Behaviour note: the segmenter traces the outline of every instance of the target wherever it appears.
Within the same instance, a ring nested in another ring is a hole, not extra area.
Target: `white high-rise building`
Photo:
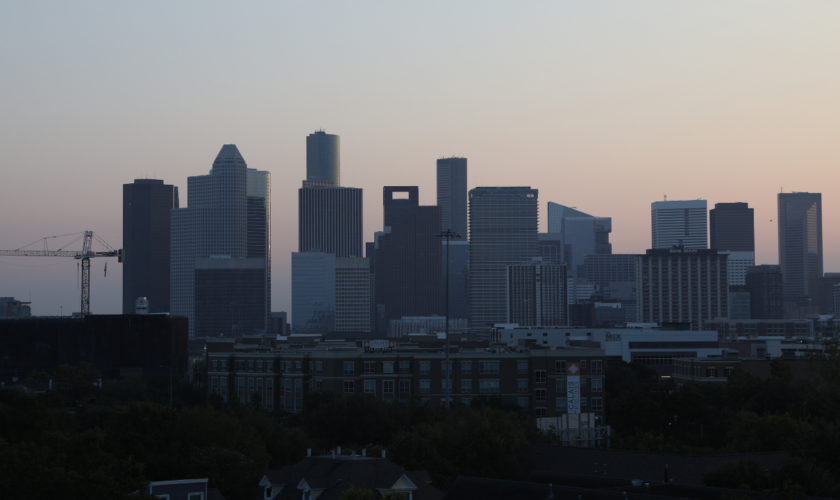
[[[668,249],[674,246],[681,246],[685,248],[702,249],[708,248],[707,227],[707,200],[688,200],[686,201],[660,201],[651,203],[652,239],[652,249]]]
[[[232,258],[261,258],[266,260],[266,271],[270,269],[270,173],[247,169],[247,164],[235,145],[224,145],[216,158],[208,175],[188,177],[188,207],[171,210],[170,292],[171,314],[188,317],[190,335],[201,334],[195,330],[195,264],[197,259],[224,256]],[[270,300],[270,281],[266,276],[264,293],[266,301]],[[267,322],[267,313],[263,322]]]
[[[754,252],[744,251],[719,251],[720,254],[726,254],[729,256],[727,262],[728,275],[729,285],[740,286],[746,285],[746,279],[747,269],[755,265],[755,261]]]

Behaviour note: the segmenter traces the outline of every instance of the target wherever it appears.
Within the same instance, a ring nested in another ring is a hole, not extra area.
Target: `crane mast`
[[[114,249],[91,231],[85,231],[81,233],[73,233],[80,235],[68,244],[72,244],[82,238],[82,252],[61,249],[52,251],[48,249],[47,240],[71,235],[66,235],[46,237],[39,241],[43,241],[44,250],[28,250],[25,248],[34,244],[34,243],[16,250],[0,250],[0,256],[50,257],[62,257],[73,258],[81,261],[81,312],[83,316],[90,313],[90,259],[100,257],[117,257],[120,264],[124,261],[124,249]],[[93,240],[95,239],[107,249],[99,252],[92,251]]]

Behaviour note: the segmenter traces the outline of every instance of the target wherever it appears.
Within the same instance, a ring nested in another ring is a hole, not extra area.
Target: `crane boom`
[[[103,257],[117,257],[120,264],[124,261],[124,254],[122,249],[113,249],[91,231],[85,231],[83,239],[83,249],[79,251],[57,250],[53,251],[46,249],[46,241],[51,237],[43,238],[45,250],[28,250],[24,249],[10,250],[0,250],[0,256],[41,257],[56,257],[73,258],[81,261],[82,274],[81,279],[81,315],[90,314],[90,258]],[[109,250],[97,252],[92,251],[92,242],[94,238]]]

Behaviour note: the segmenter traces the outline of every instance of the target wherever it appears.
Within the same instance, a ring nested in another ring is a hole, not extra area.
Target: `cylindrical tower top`
[[[327,134],[323,131],[317,131],[307,136],[306,142],[307,146],[307,181],[324,181],[330,183],[336,187],[340,186],[340,137],[337,135]]]

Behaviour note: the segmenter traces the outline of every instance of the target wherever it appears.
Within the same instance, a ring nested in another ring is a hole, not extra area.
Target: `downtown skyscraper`
[[[307,174],[306,179],[310,185],[332,186],[336,187],[340,186],[340,139],[338,135],[327,134],[323,131],[317,131],[307,136],[306,142]]]
[[[496,323],[505,323],[507,315],[507,266],[521,264],[539,256],[538,243],[538,190],[527,187],[480,187],[469,191],[470,257],[470,327],[475,328],[484,328]]]
[[[224,145],[213,163],[209,175],[188,177],[188,206],[171,211],[171,275],[170,280],[171,314],[188,317],[191,336],[251,334],[253,330],[265,330],[270,312],[270,281],[267,274],[270,267],[270,173],[247,168],[247,164],[235,145]],[[218,321],[197,322],[197,310],[209,310],[230,306],[230,314],[217,317]],[[200,283],[203,289],[198,295],[202,303],[197,303],[196,289]],[[209,261],[212,259],[226,259],[225,263]],[[228,286],[217,281],[232,280]],[[238,294],[247,293],[247,297]]]
[[[750,208],[747,203],[717,203],[714,208],[709,211],[709,224],[710,248],[723,251],[738,252],[755,252],[754,209]]]
[[[584,259],[585,255],[608,255],[612,253],[612,247],[609,241],[609,236],[611,232],[611,217],[595,217],[572,208],[548,201],[548,234],[557,234],[562,244],[561,260],[567,265],[569,278],[583,279],[585,274]]]
[[[123,242],[126,258],[123,265],[123,314],[133,314],[135,310],[135,302],[138,297],[146,297],[149,301],[149,313],[161,313],[170,312],[170,210],[179,208],[178,188],[155,179],[137,179],[131,184],[123,184]]]
[[[785,300],[801,300],[809,296],[809,277],[823,277],[823,269],[822,204],[821,206],[821,193],[793,192],[777,194],[778,212],[778,238],[779,262],[783,277]]]
[[[666,201],[652,202],[651,207],[652,249],[669,249],[675,246],[681,246],[685,248],[702,249],[707,248],[707,204],[705,200],[688,200],[686,201]]]
[[[467,158],[451,157],[437,160],[437,205],[441,207],[442,226],[443,230],[448,229],[460,235],[462,239],[466,241],[468,234],[468,219]]]

